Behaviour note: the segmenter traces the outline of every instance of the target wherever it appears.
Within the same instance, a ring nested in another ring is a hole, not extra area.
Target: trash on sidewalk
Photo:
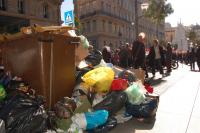
[[[120,78],[128,80],[130,82],[136,82],[137,79],[135,74],[129,70],[125,70],[123,71],[118,74],[118,78]]]
[[[140,89],[140,86],[136,83],[134,83],[126,89],[125,92],[126,93],[128,97],[128,101],[132,104],[137,105],[139,105],[144,101],[145,97],[144,93],[142,89]]]
[[[153,117],[157,114],[156,113],[158,107],[159,101],[159,97],[158,95],[154,96],[156,95],[151,95],[147,94],[144,96],[146,96],[144,101],[141,104],[137,105],[129,103],[126,104],[126,113],[127,113],[133,116],[133,117],[140,118],[146,118]]]
[[[83,82],[89,86],[94,87],[94,91],[97,92],[106,93],[104,92],[109,92],[110,87],[112,82],[114,78],[114,73],[112,69],[108,67],[101,67],[97,68],[86,73],[82,78]]]
[[[111,91],[120,91],[124,90],[128,88],[128,81],[126,79],[122,79],[118,78],[120,79],[114,79],[112,82],[111,87]]]
[[[5,127],[5,123],[1,118],[0,120],[0,133],[6,133]]]
[[[91,112],[82,113],[80,114],[76,114],[71,118],[73,122],[71,125],[71,126],[68,131],[70,132],[74,130],[74,129],[77,130],[77,129],[80,130],[89,130],[94,129],[99,126],[103,125],[107,121],[109,113],[105,110],[97,110],[99,111]]]
[[[123,108],[125,104],[127,101],[127,96],[125,92],[121,91],[114,91],[110,93],[104,98],[104,100],[103,101],[94,106],[93,107],[94,110],[101,110],[103,109],[108,111],[110,116],[114,115],[116,113],[122,108]]]
[[[45,132],[48,130],[52,130],[61,132],[82,133],[86,131],[89,132],[98,133],[107,132],[115,128],[117,124],[129,121],[132,117],[141,118],[146,118],[155,117],[159,102],[159,96],[150,95],[149,93],[153,93],[153,87],[149,84],[143,84],[143,71],[139,69],[137,70],[126,70],[116,66],[111,63],[106,63],[102,58],[101,52],[97,50],[88,51],[89,43],[85,37],[73,35],[69,32],[65,33],[66,28],[54,27],[47,28],[45,27],[36,27],[22,29],[26,34],[22,41],[18,40],[18,43],[10,43],[5,47],[8,51],[3,51],[4,54],[9,57],[9,64],[5,64],[7,73],[0,70],[0,121],[5,122],[5,131],[9,133],[16,132]],[[23,59],[21,53],[30,52],[29,50],[38,46],[44,56],[39,55],[38,51],[32,53],[28,59]],[[67,38],[67,44],[72,42],[78,45],[68,45],[64,44],[66,38],[60,38],[61,31],[67,35],[63,37],[71,36],[73,38]],[[17,47],[25,46],[17,52],[12,53],[13,45]],[[38,45],[32,43],[29,45],[24,45],[25,42],[34,40],[35,38]],[[37,65],[33,67],[29,61],[37,56],[39,59],[33,60]],[[40,61],[44,60],[47,61],[42,63],[50,64],[53,63],[51,67],[42,65]],[[29,66],[24,66],[18,63],[20,61],[25,61]],[[42,43],[49,44],[47,47],[42,47],[45,45],[38,44],[38,38]],[[15,74],[20,74],[12,77],[9,71],[9,68]],[[58,48],[63,49],[62,54],[56,52]],[[65,58],[72,58],[72,61],[67,62]],[[0,126],[0,131],[3,130],[3,125]],[[46,98],[43,98],[37,94],[41,94]],[[49,43],[52,39],[55,43]],[[57,58],[62,56],[61,61]],[[50,33],[52,33],[53,39],[51,38]],[[30,35],[30,40],[26,37]],[[61,62],[66,62],[63,64],[58,64]],[[49,52],[52,54],[44,54]],[[17,65],[13,65],[16,61]],[[32,73],[37,69],[36,73]],[[59,41],[59,45],[54,45],[58,43]],[[120,110],[124,112],[121,114]],[[57,37],[57,40],[53,40]],[[7,45],[5,42],[3,45]],[[10,51],[12,56],[10,57]],[[22,77],[16,77],[22,75]],[[55,57],[53,56],[59,54]]]
[[[88,133],[106,133],[110,131],[117,126],[117,122],[116,118],[112,117],[109,117],[106,123],[100,126],[99,126],[96,128],[92,130],[88,130],[87,129]]]

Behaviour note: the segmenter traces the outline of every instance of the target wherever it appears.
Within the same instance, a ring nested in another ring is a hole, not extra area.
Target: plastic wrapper
[[[132,117],[132,115],[120,114],[119,114],[114,117],[117,119],[117,123],[123,123],[130,120]]]
[[[5,127],[5,123],[1,118],[0,120],[0,133],[6,133]]]
[[[0,84],[4,86],[5,87],[7,87],[11,79],[11,77],[10,73],[8,73],[0,72]]]
[[[128,81],[124,79],[114,79],[111,85],[111,91],[119,91],[124,90],[128,88]]]
[[[55,104],[55,111],[58,117],[68,119],[66,118],[70,118],[73,114],[73,112],[74,112],[76,108],[76,104],[74,100],[75,99],[67,98],[69,97],[65,97],[63,98]]]
[[[94,106],[102,101],[103,101],[104,97],[104,95],[97,93],[96,95],[95,93],[94,99],[92,103],[92,106]]]
[[[126,106],[126,112],[134,117],[141,118],[146,118],[150,117],[155,116],[158,106],[159,102],[159,96],[152,96],[146,95],[146,97],[144,101],[139,105],[134,105],[130,103],[127,103]]]
[[[6,92],[3,86],[1,84],[0,87],[0,101],[4,100],[6,97]]]
[[[97,92],[108,92],[110,88],[112,82],[114,78],[114,73],[112,69],[108,67],[100,67],[90,71],[83,76],[82,79],[85,83],[86,84],[89,86],[95,87],[94,88],[96,93]]]
[[[81,130],[81,129],[84,130],[88,130],[95,129],[95,128],[104,124],[105,124],[108,118],[108,111],[104,110],[98,110],[100,111],[90,112],[78,114],[76,114],[71,118],[73,122],[71,125],[69,130],[67,131],[71,131],[75,129],[76,131],[76,129]]]
[[[108,118],[107,122],[103,125],[102,126],[98,126],[98,127],[92,130],[88,130],[89,133],[106,133],[110,131],[116,127],[117,125],[117,120],[113,117],[109,117],[111,118]]]
[[[93,67],[96,68],[103,67],[107,67],[107,63],[102,59],[100,63],[101,64],[99,64]]]
[[[93,69],[89,67],[87,67],[80,69],[78,68],[77,67],[75,76],[76,80],[76,85],[81,83],[82,81],[82,79],[81,79],[83,75]]]
[[[106,110],[108,111],[110,116],[114,115],[116,113],[122,108],[123,108],[127,100],[127,96],[126,93],[125,93],[121,91],[117,92],[119,91],[116,91],[112,92],[105,97],[104,100],[93,107],[94,110]]]
[[[85,59],[86,63],[92,66],[94,66],[99,65],[102,59],[102,53],[99,51],[95,49],[94,50],[93,49]]]
[[[107,120],[109,115],[108,111],[104,110],[100,110],[93,112],[89,112],[85,113],[85,116],[87,123],[86,129],[88,130],[93,129],[106,123]]]
[[[124,70],[124,71],[119,72],[118,77],[119,78],[125,79],[129,81],[130,82],[136,82],[137,79],[134,73],[128,70]]]
[[[56,124],[58,128],[64,130],[62,131],[66,131],[71,127],[69,126],[73,123],[72,122],[71,118],[67,119],[63,119],[57,118],[56,120]]]
[[[143,91],[137,83],[132,83],[134,84],[130,86],[125,90],[125,94],[126,93],[128,97],[128,101],[132,104],[138,105],[142,103],[144,101],[145,97],[144,92]]]
[[[114,72],[116,77],[118,77],[119,73],[123,72],[125,69],[121,68],[117,66],[113,66],[113,68],[112,68]]]
[[[153,87],[149,84],[145,83],[144,85],[146,90],[147,90],[148,93],[153,93]]]
[[[88,40],[83,36],[80,36],[81,42],[80,46],[79,44],[75,51],[75,63],[77,67],[78,65],[84,58],[88,56],[89,52],[88,50],[89,44]]]
[[[83,96],[80,96],[75,99],[77,104],[77,108],[75,109],[74,114],[79,113],[83,113],[88,112],[89,109],[91,109],[91,105],[86,95],[81,95]]]

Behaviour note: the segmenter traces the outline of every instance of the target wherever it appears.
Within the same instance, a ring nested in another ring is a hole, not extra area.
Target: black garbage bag
[[[86,63],[91,65],[94,66],[99,65],[102,59],[102,53],[99,51],[95,49],[94,50],[93,49],[85,59]]]
[[[137,79],[135,74],[132,72],[128,70],[125,70],[123,71],[118,74],[118,78],[120,78],[128,80],[130,82],[136,82]]]
[[[56,123],[57,115],[56,117],[55,111],[48,111],[47,114],[48,116],[47,121],[47,125],[48,129],[52,130],[53,131],[57,131],[55,130],[59,127],[58,126]]]
[[[114,115],[116,113],[122,108],[124,108],[122,107],[126,105],[125,104],[128,98],[126,93],[122,91],[114,91],[110,93],[104,98],[104,100],[103,101],[97,104],[92,108],[95,110],[106,110],[108,111],[110,116]]]
[[[9,133],[41,133],[47,130],[47,115],[44,109],[43,104],[43,98],[41,97],[32,98],[24,94],[22,94],[18,93],[18,94],[12,97],[3,108],[0,112],[0,118],[4,120],[6,125],[6,132]]]
[[[93,130],[90,130],[87,132],[92,133],[106,133],[110,131],[116,127],[117,126],[117,122],[116,118],[112,117],[109,117],[107,121],[104,125],[98,127]]]
[[[125,108],[126,106],[126,113],[127,113],[133,116],[133,117],[140,118],[145,118],[152,117],[156,115],[157,107],[158,109],[159,100],[159,96],[151,97],[150,98],[147,94],[146,97],[144,101],[144,102],[139,105],[134,105],[128,102],[127,101]]]

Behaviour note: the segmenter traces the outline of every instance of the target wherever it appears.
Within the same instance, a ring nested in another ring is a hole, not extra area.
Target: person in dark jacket
[[[171,73],[171,69],[172,55],[172,48],[170,43],[168,41],[167,46],[166,57],[166,61],[167,73],[170,74]]]
[[[103,58],[106,63],[110,63],[111,61],[111,51],[109,46],[104,46],[103,51],[102,49],[102,54]]]
[[[126,43],[126,47],[128,54],[128,67],[131,67],[132,65],[132,48],[130,44],[128,43]]]
[[[160,45],[159,47],[159,41],[156,39],[153,40],[153,45],[150,49],[149,55],[148,59],[149,57],[149,65],[151,66],[152,70],[153,77],[155,77],[155,69],[157,68],[159,70],[160,74],[162,74],[164,76],[161,60],[162,62],[163,58],[162,60],[163,56],[164,58],[163,49]]]
[[[191,71],[195,71],[195,48],[192,48],[190,54],[189,52],[190,63],[190,67]]]
[[[196,53],[197,61],[197,63],[199,70],[200,73],[200,46],[199,46]]]
[[[132,54],[133,66],[135,69],[142,68],[143,68],[144,71],[145,69],[145,33],[141,32],[138,36],[138,39],[133,43],[132,50]]]
[[[123,68],[127,68],[128,66],[128,50],[125,45],[122,45],[122,46],[119,53],[120,61],[120,66]]]

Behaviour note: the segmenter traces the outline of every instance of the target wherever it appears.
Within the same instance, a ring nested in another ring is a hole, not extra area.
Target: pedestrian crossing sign
[[[64,20],[66,25],[73,25],[74,23],[74,19],[73,10],[65,12],[64,17],[65,19]]]

